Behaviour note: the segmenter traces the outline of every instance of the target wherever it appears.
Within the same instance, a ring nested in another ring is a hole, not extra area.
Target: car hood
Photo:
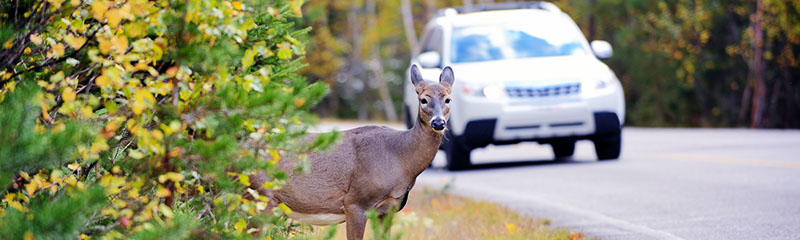
[[[561,57],[552,57],[517,59],[495,61],[452,64],[457,83],[461,81],[486,84],[493,83],[527,83],[539,85],[565,83],[583,82],[590,81],[609,76],[609,74],[613,74],[607,66],[596,58],[588,56],[565,56]]]

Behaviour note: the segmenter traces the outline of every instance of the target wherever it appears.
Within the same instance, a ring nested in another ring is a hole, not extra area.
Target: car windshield
[[[540,22],[532,24],[528,22],[515,21],[511,22],[499,23],[482,25],[459,27],[454,28],[451,39],[452,43],[451,62],[456,63],[489,61],[509,59],[575,55],[588,54],[581,41],[582,35],[565,24],[558,24],[551,22],[544,23]],[[558,19],[551,19],[558,23]]]

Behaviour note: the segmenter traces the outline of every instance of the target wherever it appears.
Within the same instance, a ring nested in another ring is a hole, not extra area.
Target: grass
[[[563,228],[554,228],[549,225],[550,221],[545,219],[533,219],[522,216],[511,210],[496,204],[452,195],[440,190],[423,189],[411,191],[408,204],[395,218],[392,230],[393,235],[401,234],[401,239],[435,239],[439,240],[450,239],[562,239],[566,240],[585,239],[582,233],[573,232]],[[324,239],[331,227],[315,227],[314,232],[309,234],[312,239]],[[336,226],[336,233],[334,239],[346,239],[346,228],[344,223]],[[371,227],[367,226],[366,239],[373,239]]]

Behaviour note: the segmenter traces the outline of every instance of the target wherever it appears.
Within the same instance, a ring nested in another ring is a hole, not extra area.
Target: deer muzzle
[[[444,130],[446,125],[446,121],[441,117],[436,116],[438,117],[434,117],[431,121],[431,126],[434,130],[439,131],[440,131]]]

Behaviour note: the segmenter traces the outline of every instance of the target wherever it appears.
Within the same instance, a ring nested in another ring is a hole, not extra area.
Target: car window
[[[437,52],[441,54],[442,36],[442,30],[439,28],[433,28],[426,37],[424,42],[423,45],[422,52],[436,51]]]
[[[467,62],[474,62],[524,58],[558,56],[577,55],[591,53],[586,50],[581,42],[582,35],[577,30],[564,24],[559,24],[555,22],[549,22],[545,24],[531,24],[530,22],[510,21],[482,25],[457,27],[453,29],[451,58],[452,63]]]

